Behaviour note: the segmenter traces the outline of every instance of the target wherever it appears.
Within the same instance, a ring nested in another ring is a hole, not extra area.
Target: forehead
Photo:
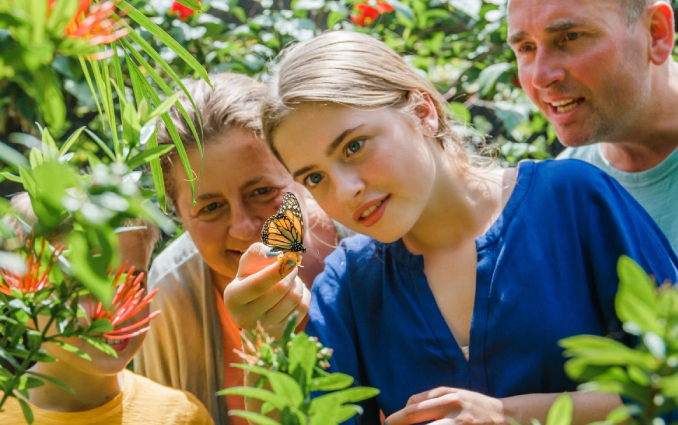
[[[611,19],[623,25],[624,19],[614,19],[624,17],[621,0],[510,0],[508,14],[508,27],[509,37],[519,32],[532,33],[538,32],[567,23],[582,25],[597,25],[605,22],[609,24]]]
[[[242,129],[233,129],[216,139],[210,141],[204,145],[202,159],[196,147],[187,151],[188,158],[195,175],[201,170],[201,174],[196,181],[196,197],[203,193],[217,193],[221,194],[232,193],[238,193],[247,183],[259,178],[267,182],[284,180],[288,174],[272,153],[264,141],[259,138],[251,131]],[[172,168],[173,180],[176,184],[177,190],[177,203],[190,202],[190,186],[184,169],[177,158]]]

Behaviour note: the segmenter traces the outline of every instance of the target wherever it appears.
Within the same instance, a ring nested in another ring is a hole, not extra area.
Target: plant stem
[[[28,354],[21,364],[19,370],[14,371],[13,377],[9,387],[9,391],[5,391],[3,395],[2,399],[0,399],[0,411],[6,401],[14,391],[17,384],[19,378],[24,375],[27,370],[32,358],[42,346],[40,345],[36,347],[31,347]],[[43,329],[41,333],[41,339],[45,339],[47,331],[51,326],[55,319],[54,317],[50,317],[48,323]]]

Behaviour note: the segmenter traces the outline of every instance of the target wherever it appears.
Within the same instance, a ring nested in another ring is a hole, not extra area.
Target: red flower
[[[176,1],[174,1],[170,10],[170,14],[178,14],[179,18],[184,21],[186,20],[196,12]],[[198,0],[199,3],[203,0]]]
[[[356,25],[363,26],[371,25],[375,21],[377,17],[385,13],[390,13],[394,11],[393,6],[384,1],[377,1],[376,4],[377,7],[375,8],[365,3],[359,3],[355,5],[354,13],[351,14],[351,22]]]
[[[100,301],[93,302],[90,309],[90,316],[93,321],[102,318],[108,319],[113,326],[113,330],[102,334],[101,337],[113,340],[122,340],[132,338],[148,331],[148,322],[159,314],[159,310],[152,313],[145,318],[133,324],[122,327],[121,326],[146,307],[157,292],[159,288],[155,289],[142,298],[144,291],[142,287],[143,273],[134,277],[134,266],[128,270],[125,280],[122,284],[118,285],[121,276],[127,268],[126,262],[118,269],[112,284],[117,287],[116,293],[110,307],[106,308]]]
[[[53,266],[57,261],[64,247],[59,247],[50,254],[46,262],[44,261],[46,252],[46,242],[43,238],[39,253],[35,247],[33,238],[29,238],[26,244],[28,252],[26,259],[26,269],[24,274],[22,275],[15,271],[4,268],[0,268],[0,292],[9,296],[13,296],[11,289],[16,289],[25,294],[34,293],[44,288],[49,285],[48,278]]]

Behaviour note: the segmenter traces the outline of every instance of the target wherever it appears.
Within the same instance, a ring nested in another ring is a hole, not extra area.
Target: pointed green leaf
[[[618,265],[618,270],[620,281],[618,292],[615,301],[615,305],[618,316],[624,322],[631,322],[636,324],[643,332],[653,332],[661,336],[663,332],[657,321],[656,288],[644,270],[630,258],[626,256],[622,256],[619,260]]]
[[[211,86],[207,72],[200,63],[175,40],[161,28],[140,12],[125,1],[121,1],[119,5],[120,9],[126,12],[128,17],[140,25],[172,50],[207,82]],[[134,34],[133,29],[130,33],[130,35]],[[150,53],[148,50],[146,53]]]
[[[17,399],[20,405],[25,419],[28,424],[32,424],[34,420],[34,417],[31,409],[27,402],[22,399],[17,397],[16,399]]]
[[[266,416],[253,412],[246,411],[242,410],[230,410],[228,415],[239,417],[245,419],[250,422],[259,425],[281,425],[280,423]]]
[[[573,405],[571,397],[566,392],[557,398],[551,407],[549,411],[545,425],[570,425],[571,423],[573,412]]]
[[[147,149],[138,154],[129,160],[127,164],[130,169],[134,169],[144,164],[160,157],[164,155],[176,147],[173,145],[163,145]]]

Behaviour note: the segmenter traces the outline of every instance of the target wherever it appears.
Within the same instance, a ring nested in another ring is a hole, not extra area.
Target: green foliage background
[[[465,131],[478,145],[489,145],[505,162],[514,163],[525,158],[546,158],[554,156],[562,149],[549,125],[517,85],[517,74],[513,54],[506,44],[506,19],[505,0],[391,0],[396,12],[382,15],[372,26],[360,27],[351,24],[350,16],[355,0],[326,1],[322,0],[203,0],[203,12],[190,17],[184,22],[170,12],[172,0],[131,0],[132,4],[184,46],[209,72],[234,71],[265,79],[272,60],[289,42],[306,39],[325,30],[348,29],[374,34],[391,46],[431,80],[450,102],[450,109],[462,124],[470,124]],[[53,65],[67,104],[67,134],[84,125],[103,133],[95,104],[77,59],[58,56]],[[17,132],[39,134],[35,122],[44,122],[35,103],[18,84],[1,81],[0,86],[0,139],[24,145],[26,139],[11,135]],[[195,71],[150,33],[142,29],[138,32],[170,65],[173,71],[181,78],[199,78]],[[81,149],[97,151],[91,143],[85,143]],[[166,77],[166,73],[156,66],[159,75]],[[0,46],[6,36],[0,32]]]

